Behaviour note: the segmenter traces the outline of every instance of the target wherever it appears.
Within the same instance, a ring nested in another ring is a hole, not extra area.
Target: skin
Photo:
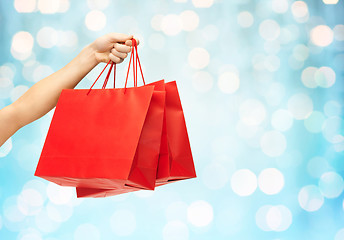
[[[93,42],[85,47],[76,57],[65,66],[56,72],[36,83],[16,101],[0,110],[0,147],[17,131],[24,126],[42,117],[56,106],[60,94],[63,89],[72,89],[96,66],[101,62],[107,62],[111,60],[115,63],[121,63],[127,56],[131,49],[133,36],[120,33],[109,33],[97,39]]]

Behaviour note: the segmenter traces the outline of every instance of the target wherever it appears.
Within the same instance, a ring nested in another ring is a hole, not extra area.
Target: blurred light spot
[[[182,31],[183,25],[181,17],[175,14],[169,14],[165,16],[164,16],[161,22],[161,30],[167,35],[172,36],[176,35]]]
[[[20,222],[24,220],[25,216],[19,209],[17,205],[16,206],[17,200],[17,196],[11,196],[4,201],[3,206],[3,214],[6,219],[11,222]]]
[[[54,71],[50,66],[44,65],[40,65],[36,67],[33,72],[33,82],[37,82],[50,75],[54,73]]]
[[[342,108],[340,103],[336,101],[332,100],[327,102],[326,103],[324,106],[324,113],[329,117],[336,116],[340,116],[341,112],[342,112],[341,109]]]
[[[23,187],[24,191],[26,189],[33,189],[39,192],[40,196],[42,197],[43,201],[45,201],[47,197],[46,193],[46,189],[47,185],[46,183],[41,181],[42,180],[38,180],[34,179],[36,180],[31,180],[25,183]]]
[[[296,1],[292,4],[291,9],[291,10],[295,20],[298,22],[303,23],[307,21],[308,21],[309,17],[309,13],[307,4],[303,1]]]
[[[12,56],[17,59],[20,60],[24,60],[28,58],[31,54],[34,43],[34,40],[32,36],[29,32],[20,31],[15,34],[12,39],[11,52]]]
[[[278,109],[278,110],[272,113],[271,120],[271,124],[276,130],[281,131],[286,131],[290,129],[292,127],[293,123],[293,119],[291,114],[288,110],[282,109]]]
[[[325,118],[322,112],[317,111],[313,111],[308,118],[304,120],[304,124],[306,128],[309,132],[316,133],[321,132],[322,130],[322,126],[325,120]]]
[[[326,4],[337,4],[339,0],[324,0],[322,1]]]
[[[29,13],[35,11],[36,7],[36,0],[15,0],[14,2],[14,6],[17,12],[22,13]]]
[[[41,13],[46,14],[53,14],[59,11],[60,4],[60,0],[38,0],[38,8]]]
[[[121,236],[128,236],[132,234],[135,231],[136,227],[136,220],[135,216],[131,211],[123,209],[119,210],[118,210],[111,216],[110,221],[110,225],[112,230],[116,235]]]
[[[78,41],[78,37],[76,33],[73,31],[57,31],[58,38],[57,45],[57,46],[72,47],[78,46],[77,45]]]
[[[157,33],[153,33],[149,38],[149,42],[148,42],[150,47],[155,50],[159,50],[164,48],[165,44],[165,40],[164,36],[161,36],[163,35]]]
[[[316,82],[320,87],[327,88],[331,87],[335,82],[336,75],[332,68],[328,67],[320,67],[315,73],[314,77]]]
[[[258,179],[258,185],[261,191],[265,193],[265,194],[272,195],[279,193],[282,189],[284,185],[284,177],[282,173],[277,169],[275,168],[266,168],[259,174]]]
[[[333,31],[326,25],[318,25],[311,30],[310,34],[310,38],[312,42],[316,45],[321,47],[325,47],[331,44],[333,40]]]
[[[166,215],[166,219],[169,221],[178,220],[182,221],[186,221],[187,219],[187,210],[188,206],[185,202],[179,201],[178,201],[171,203],[166,209],[165,213]]]
[[[197,8],[208,8],[212,6],[214,1],[215,0],[192,0],[193,5]]]
[[[199,16],[194,11],[188,10],[187,11],[183,11],[180,15],[180,17],[182,24],[182,29],[185,31],[192,31],[196,29],[198,27],[199,23]]]
[[[153,29],[157,31],[161,31],[161,24],[164,17],[163,15],[159,14],[158,15],[154,15],[154,16],[151,20],[151,25]]]
[[[60,223],[53,221],[49,216],[46,209],[41,209],[43,210],[39,211],[35,217],[35,222],[39,230],[46,233],[50,233],[54,232],[59,228],[60,224]]]
[[[42,240],[42,237],[40,232],[34,228],[30,227],[25,229],[20,229],[20,233],[18,235],[17,239],[20,240]]]
[[[293,54],[294,58],[300,61],[304,61],[308,58],[309,54],[309,50],[308,47],[302,44],[300,44],[296,45],[293,49]]]
[[[100,232],[98,228],[94,225],[90,223],[86,223],[78,226],[74,233],[74,240],[84,240],[89,239],[96,240],[100,240]]]
[[[276,82],[271,83],[273,84],[269,84],[268,89],[267,88],[264,92],[264,96],[269,105],[274,106],[278,106],[281,102],[284,97],[285,93],[285,88],[283,84]]]
[[[30,88],[24,85],[20,85],[18,86],[17,86],[11,90],[11,94],[10,99],[11,97],[12,102],[14,102],[24,94],[24,93]]]
[[[336,116],[326,119],[323,125],[322,132],[326,140],[332,143],[338,143],[343,141],[343,129],[344,123],[342,118]]]
[[[280,66],[280,61],[279,57],[278,57],[274,55],[270,55],[266,57],[264,63],[266,69],[270,72],[274,72],[278,70]]]
[[[47,187],[47,195],[50,201],[58,205],[62,204],[66,204],[71,201],[71,200],[75,195],[75,188],[71,187],[66,187],[58,185],[54,183],[49,183]]]
[[[213,78],[208,71],[199,71],[195,73],[194,73],[192,77],[192,83],[193,87],[196,91],[204,93],[204,92],[208,92],[212,88],[213,84]]]
[[[189,238],[189,231],[187,225],[180,221],[170,221],[164,226],[163,231],[163,240],[188,240]]]
[[[299,33],[300,31],[298,27],[299,26],[293,25],[288,25],[285,27],[281,28],[281,30],[280,34],[278,38],[278,42],[279,40],[281,44],[287,44],[295,40],[299,37]]]
[[[337,173],[335,172],[327,172],[323,174],[322,175],[319,181],[319,188],[324,197],[329,198],[336,198],[343,192],[344,186],[343,178]]]
[[[217,26],[215,25],[209,24],[205,26],[202,31],[202,36],[208,41],[214,41],[218,38],[219,32],[219,30]]]
[[[269,19],[265,20],[259,25],[259,30],[260,36],[266,40],[272,41],[273,40],[277,39],[280,33],[280,28],[279,24],[276,21]]]
[[[329,164],[328,163],[325,158],[317,156],[309,160],[308,164],[307,165],[307,170],[310,175],[311,176],[315,178],[320,178],[321,175],[325,172],[330,170],[331,169]]]
[[[291,55],[288,60],[289,65],[293,70],[297,70],[301,69],[304,65],[304,61],[302,61],[295,59],[296,58],[292,55]]]
[[[187,211],[187,217],[189,222],[193,225],[197,227],[204,227],[211,223],[213,219],[213,209],[211,205],[207,202],[203,200],[197,200],[199,201],[192,202],[188,208]]]
[[[58,41],[58,37],[57,33],[55,29],[51,27],[44,27],[39,30],[39,31],[36,38],[39,45],[44,48],[50,48],[56,45]]]
[[[0,77],[0,99],[5,99],[11,96],[10,95],[10,94],[14,86],[13,83],[10,78],[4,77]]]
[[[268,131],[261,137],[260,141],[260,145],[263,152],[267,155],[271,157],[276,157],[282,155],[285,151],[287,146],[287,142],[285,136],[281,133],[277,131]]]
[[[313,109],[313,103],[310,97],[303,93],[298,93],[289,98],[288,103],[288,109],[296,120],[302,120],[308,118],[311,113],[312,113]]]
[[[288,229],[292,222],[292,214],[291,212],[286,206],[282,205],[278,205],[276,206],[272,206],[267,210],[266,217],[266,221],[267,225],[271,230],[276,231],[284,231]]]
[[[240,80],[238,75],[236,73],[230,72],[223,72],[219,77],[218,82],[218,86],[219,88],[222,92],[231,94],[235,92],[239,89],[240,84]]]
[[[68,205],[56,205],[49,202],[46,207],[46,210],[48,215],[50,219],[58,223],[67,221],[72,215],[73,213],[73,207]]]
[[[7,63],[1,66],[0,67],[0,79],[3,78],[7,78],[11,80],[14,77],[16,68],[15,68],[13,64],[9,63]],[[0,83],[0,88],[1,86],[1,81]]]
[[[344,238],[344,228],[343,228],[339,230],[338,230],[335,236],[334,240],[343,240]]]
[[[340,24],[338,25],[336,25],[333,30],[334,34],[334,38],[338,41],[344,41],[344,25]]]
[[[270,231],[270,227],[267,225],[266,216],[268,211],[271,207],[271,205],[265,205],[261,207],[257,210],[255,217],[256,224],[261,230],[266,231]]]
[[[70,5],[69,0],[58,0],[60,1],[59,3],[59,7],[58,12],[63,13],[68,11],[70,7]]]
[[[10,152],[12,148],[12,140],[10,137],[0,148],[0,158],[2,157],[6,157]]]
[[[255,99],[246,99],[239,107],[239,114],[241,119],[245,124],[250,125],[259,125],[265,120],[266,114],[266,110],[263,104],[259,101]]]
[[[35,215],[39,212],[40,212],[44,203],[43,197],[41,195],[37,190],[27,188],[22,191],[18,197],[17,202],[19,210],[25,215],[30,216]]]
[[[195,69],[200,69],[204,68],[209,64],[210,58],[209,54],[207,50],[203,48],[195,48],[191,50],[188,56],[188,62],[191,67]]]
[[[258,130],[258,127],[253,125],[247,125],[245,124],[241,121],[239,121],[236,126],[236,130],[238,134],[241,138],[248,139],[254,137]]]
[[[302,71],[301,78],[302,82],[306,87],[311,88],[316,88],[317,86],[317,82],[315,80],[315,74],[317,70],[317,68],[315,67],[307,67]]]
[[[286,13],[288,9],[289,5],[287,0],[272,0],[271,5],[273,11],[277,13]]]
[[[300,191],[298,195],[298,201],[301,207],[302,208],[307,211],[311,212],[316,211],[320,209],[324,202],[324,198],[320,191],[318,187],[314,185],[310,185],[303,187]]]
[[[237,17],[237,21],[240,26],[244,28],[247,28],[253,25],[254,21],[254,18],[252,14],[251,13],[247,11],[243,11],[242,13],[241,11]]]
[[[232,175],[231,180],[231,185],[233,192],[240,196],[248,196],[254,193],[257,187],[257,178],[255,174],[251,171],[248,169],[242,169],[238,170]]]
[[[204,167],[202,177],[204,184],[210,189],[214,190],[223,188],[225,186],[229,179],[228,175],[227,170],[223,165],[216,163],[212,163]]]
[[[103,29],[106,25],[107,20],[105,15],[102,11],[96,10],[92,10],[86,15],[85,19],[85,23],[87,28],[93,31],[99,31]]]
[[[87,0],[87,4],[88,6],[91,10],[98,9],[103,10],[107,8],[109,6],[110,2],[109,0]]]
[[[255,54],[252,58],[252,63],[255,69],[258,70],[265,70],[265,55],[261,54]]]

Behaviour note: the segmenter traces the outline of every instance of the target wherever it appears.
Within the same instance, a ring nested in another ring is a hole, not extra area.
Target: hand
[[[103,62],[107,63],[110,59],[115,63],[120,63],[124,61],[128,54],[131,50],[133,36],[125,34],[119,33],[109,33],[95,40],[90,46],[90,47],[94,49],[95,54],[95,58],[98,63]],[[138,45],[140,43],[136,40]]]

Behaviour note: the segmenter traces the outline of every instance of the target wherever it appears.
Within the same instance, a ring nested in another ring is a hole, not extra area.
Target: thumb
[[[109,33],[108,36],[110,41],[113,42],[121,42],[123,43],[133,38],[133,35],[131,35],[120,33]]]

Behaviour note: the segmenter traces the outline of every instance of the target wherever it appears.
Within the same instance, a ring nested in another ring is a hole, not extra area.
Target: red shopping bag
[[[158,186],[175,181],[197,177],[196,176],[194,164],[184,116],[176,83],[175,81],[165,84],[166,98],[166,102],[163,127],[161,139],[160,151],[157,172],[156,186]],[[116,195],[129,192],[137,191],[141,189],[126,187],[121,188],[105,189],[97,189],[77,188],[77,197],[103,197]]]
[[[148,189],[154,189],[155,178],[147,179],[146,173],[151,170],[142,168],[134,169],[133,164],[137,156],[138,146],[147,144],[150,140],[150,136],[161,135],[161,128],[159,131],[159,123],[162,127],[164,99],[164,92],[154,93],[154,86],[137,87],[120,89],[95,89],[91,91],[82,89],[74,90],[63,90],[59,99],[47,136],[36,171],[35,175],[64,186],[71,186],[95,188],[122,188],[125,184]],[[140,151],[142,159],[146,154],[158,156],[160,146],[152,149]],[[154,117],[150,124],[145,123],[149,108]],[[138,144],[142,132],[151,133],[146,135],[145,143]],[[155,168],[151,171],[156,171],[155,162],[150,164]],[[106,83],[110,72],[109,73],[103,87]]]

